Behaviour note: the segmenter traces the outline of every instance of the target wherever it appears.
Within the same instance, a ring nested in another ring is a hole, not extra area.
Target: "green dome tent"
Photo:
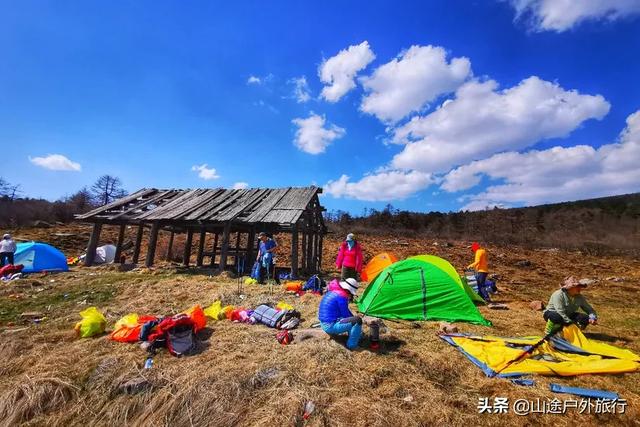
[[[420,255],[397,262],[387,267],[370,285],[356,303],[360,311],[374,317],[394,319],[462,321],[488,326],[492,324],[481,316],[473,301],[483,304],[483,301],[466,283],[462,282],[456,271],[450,263],[443,259],[432,255]]]

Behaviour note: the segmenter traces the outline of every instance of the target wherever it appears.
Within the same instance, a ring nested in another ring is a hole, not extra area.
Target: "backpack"
[[[178,357],[188,354],[195,349],[196,345],[195,332],[194,334],[195,325],[194,321],[186,314],[179,314],[174,316],[164,318],[160,321],[152,332],[148,334],[147,339],[151,344],[148,350],[152,351],[165,345],[171,354]]]
[[[287,311],[285,310],[281,310],[279,311],[267,305],[259,305],[254,311],[251,316],[255,321],[263,324],[272,328],[277,328],[281,323]]]
[[[326,285],[325,281],[321,279],[318,275],[312,275],[303,286],[302,289],[304,291],[318,292],[322,294]]]
[[[258,280],[260,279],[260,268],[261,266],[259,261],[255,261],[251,271],[251,278]]]

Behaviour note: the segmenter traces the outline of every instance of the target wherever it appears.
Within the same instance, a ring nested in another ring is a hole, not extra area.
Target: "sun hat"
[[[571,276],[566,278],[565,278],[562,285],[561,286],[562,289],[567,289],[565,290],[571,289],[577,287],[581,287],[585,288],[588,286],[585,284],[583,284],[578,281],[575,277]]]
[[[345,281],[341,281],[339,282],[339,286],[343,289],[349,292],[353,295],[355,296],[356,293],[359,286],[359,284],[355,279],[351,278],[347,278]]]

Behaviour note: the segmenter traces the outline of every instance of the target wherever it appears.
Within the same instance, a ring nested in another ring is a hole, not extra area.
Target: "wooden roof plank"
[[[144,188],[132,194],[116,200],[106,205],[102,206],[84,214],[82,214],[76,217],[78,219],[86,219],[108,211],[117,207],[123,206],[135,200],[140,197],[144,197],[159,190],[155,189],[148,189]]]

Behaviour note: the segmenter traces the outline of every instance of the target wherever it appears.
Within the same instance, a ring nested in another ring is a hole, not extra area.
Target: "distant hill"
[[[436,238],[477,240],[502,244],[518,244],[533,247],[555,247],[584,250],[596,254],[613,250],[640,251],[640,193],[624,195],[519,208],[502,209],[498,208],[483,211],[442,213],[438,212],[420,213],[395,210],[390,204],[383,211],[369,210],[362,217],[355,217],[340,211],[328,213],[326,217],[332,230],[343,233],[349,230],[362,233],[381,233],[416,234]]]

